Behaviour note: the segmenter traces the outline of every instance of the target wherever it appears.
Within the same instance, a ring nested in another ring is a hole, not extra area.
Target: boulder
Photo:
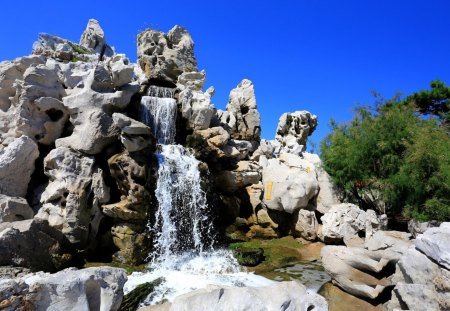
[[[16,197],[11,197],[1,194],[0,195],[0,223],[5,222],[10,222],[24,220],[33,218],[34,214],[33,210],[30,207],[27,202],[24,198]]]
[[[313,133],[317,126],[317,116],[313,115],[307,111],[297,111],[292,113],[285,113],[280,117],[277,128],[275,138],[278,142],[279,146],[275,152],[276,154],[289,153],[297,155],[301,154],[305,149],[307,138]]]
[[[323,311],[328,310],[328,305],[324,298],[317,294],[307,291],[306,287],[295,281],[279,282],[272,285],[263,287],[226,287],[210,286],[204,289],[200,289],[180,296],[176,297],[168,310],[173,311],[189,310],[193,311],[206,310],[227,310],[245,311],[262,310],[274,311],[279,310],[292,310],[301,311],[312,310]]]
[[[260,115],[257,109],[253,83],[249,80],[245,79],[239,83],[237,87],[230,92],[229,99],[225,112],[219,110],[217,111],[218,117],[223,127],[227,129],[233,139],[259,142],[261,133],[260,120]]]
[[[310,241],[315,241],[317,238],[317,233],[319,224],[316,218],[314,211],[310,211],[305,209],[300,209],[298,215],[298,219],[295,225],[295,235],[303,238]]]
[[[370,239],[377,231],[381,230],[385,230],[387,229],[388,219],[386,214],[379,215],[378,216],[374,210],[367,209],[366,214],[366,221],[365,236],[366,240]]]
[[[146,125],[133,119],[126,116],[120,113],[114,113],[112,116],[113,121],[116,126],[121,129],[121,133],[120,138],[121,142],[127,151],[131,152],[140,151],[147,148],[155,149],[156,145],[156,142],[151,129]]]
[[[438,227],[441,223],[437,221],[433,221],[433,220],[426,222],[421,222],[417,220],[413,219],[411,219],[408,223],[408,230],[412,235],[415,239],[419,234],[423,234],[428,228],[434,227]]]
[[[194,72],[198,71],[193,49],[194,49],[194,43],[188,31],[182,27],[178,26],[174,26],[167,34],[159,31],[148,29],[138,35],[137,41],[138,51],[138,63],[148,80],[157,80],[172,84],[176,84],[179,76],[184,72]]]
[[[47,221],[38,219],[30,219],[28,220],[0,223],[0,266],[9,265],[26,267],[34,271],[55,271],[73,264],[73,258],[67,238],[58,230],[50,226]]]
[[[95,218],[95,214],[101,212],[96,208],[89,205],[89,197],[92,192],[92,205],[98,205],[109,200],[109,190],[102,181],[102,174],[101,169],[95,167],[93,157],[87,157],[77,152],[65,147],[59,147],[51,151],[44,160],[44,167],[45,173],[49,178],[49,183],[41,196],[41,202],[43,205],[35,217],[47,220],[52,227],[56,228],[66,235],[70,242],[83,247],[87,242],[91,218]],[[94,177],[101,180],[96,182]]]
[[[0,152],[0,193],[11,196],[25,197],[30,180],[35,168],[35,161],[39,155],[38,145],[30,138],[26,136],[22,136],[16,139]]]
[[[120,305],[123,298],[123,287],[127,279],[125,270],[111,267],[94,267],[78,270],[71,268],[53,274],[43,273],[41,272],[24,276],[21,280],[25,283],[27,288],[22,291],[22,295],[26,295],[28,302],[37,310],[56,310],[60,311],[79,310],[119,310]]]
[[[330,210],[321,217],[322,224],[323,224],[320,238],[326,243],[339,243],[345,238],[355,236],[360,232],[364,232],[366,227],[366,213],[354,204],[346,203],[336,205],[332,206]]]
[[[291,154],[283,154],[278,158],[270,159],[263,163],[262,178],[265,190],[263,203],[264,202],[268,209],[279,211],[283,211],[291,214],[303,208],[306,208],[311,200],[317,195],[319,186],[317,178],[317,174],[314,165],[298,156]]]
[[[424,234],[418,236],[415,244],[417,249],[447,269],[450,269],[450,222],[444,222],[438,227],[430,228],[424,232]]]
[[[115,54],[109,62],[109,67],[111,72],[112,78],[112,82],[114,87],[121,87],[127,84],[132,82],[134,73],[134,66],[130,62],[128,58],[126,58],[124,54]]]
[[[146,229],[145,225],[137,225],[132,223],[120,222],[114,225],[111,229],[111,233],[114,245],[120,250],[113,255],[113,259],[118,262],[134,265],[142,265],[149,255],[151,243],[150,237]]]
[[[250,160],[255,161],[259,161],[260,157],[262,156],[266,158],[266,159],[270,159],[274,157],[273,155],[274,151],[274,147],[270,141],[263,139],[260,143],[258,147],[253,153],[250,158]]]
[[[383,251],[383,256],[392,260],[398,261],[411,245],[412,243],[410,234],[405,232],[395,231],[383,231],[382,230],[375,232],[371,237],[366,237],[365,242],[365,248],[371,251]]]

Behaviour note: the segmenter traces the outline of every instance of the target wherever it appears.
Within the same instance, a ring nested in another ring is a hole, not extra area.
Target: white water
[[[198,167],[200,162],[181,145],[173,145],[176,131],[176,103],[174,99],[172,90],[158,87],[150,87],[148,95],[143,97],[141,103],[141,120],[151,127],[158,142],[160,151],[158,155],[158,182],[155,193],[158,203],[158,208],[154,219],[149,225],[153,238],[153,250],[149,256],[150,262],[147,272],[135,272],[129,276],[124,288],[126,294],[140,284],[153,281],[161,277],[165,279],[145,301],[143,305],[156,304],[166,300],[171,301],[177,296],[209,285],[242,286],[265,286],[274,282],[263,277],[241,271],[239,266],[229,250],[213,250],[214,232],[205,193],[201,188],[201,177]]]

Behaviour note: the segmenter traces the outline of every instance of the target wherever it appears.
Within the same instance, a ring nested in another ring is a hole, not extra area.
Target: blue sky
[[[136,61],[136,34],[148,27],[166,31],[176,24],[186,27],[191,33],[196,45],[195,50],[199,68],[207,71],[207,87],[213,85],[217,90],[212,102],[219,108],[225,108],[229,93],[244,77],[254,81],[258,107],[261,113],[263,137],[273,139],[278,119],[284,111],[308,110],[319,117],[319,127],[310,139],[317,143],[329,132],[328,123],[332,117],[339,121],[351,120],[353,108],[359,103],[372,103],[371,90],[376,90],[388,98],[399,92],[406,94],[428,87],[431,80],[440,79],[450,85],[450,0],[383,0],[371,1],[351,0],[243,1],[78,1],[74,2],[54,1],[16,1],[2,2],[2,22],[0,28],[0,61],[29,54],[39,32],[51,33],[77,42],[89,18],[97,18],[105,31],[107,42],[116,47],[116,52],[125,53],[131,60]]]

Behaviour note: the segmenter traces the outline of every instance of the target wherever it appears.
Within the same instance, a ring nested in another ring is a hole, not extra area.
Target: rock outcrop
[[[0,195],[0,223],[5,222],[11,222],[24,220],[33,218],[34,214],[33,211],[24,198],[16,197],[11,197],[1,194]]]

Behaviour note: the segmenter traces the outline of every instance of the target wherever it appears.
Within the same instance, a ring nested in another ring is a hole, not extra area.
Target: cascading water
[[[213,250],[214,235],[205,193],[201,188],[201,178],[199,170],[199,161],[187,150],[183,146],[174,144],[176,129],[176,115],[177,109],[176,102],[173,98],[173,90],[153,86],[149,88],[148,96],[142,96],[140,120],[150,126],[159,144],[158,163],[158,182],[155,193],[158,203],[158,207],[154,222],[148,224],[153,236],[153,250],[149,257],[151,259],[148,272],[134,273],[130,276],[124,288],[124,292],[129,292],[139,284],[152,281],[162,277],[164,281],[161,285],[157,286],[151,295],[144,301],[144,305],[155,304],[165,300],[173,300],[176,296],[199,288],[203,288],[210,284],[234,286],[264,286],[274,282],[265,278],[241,271],[237,262],[229,250]]]

